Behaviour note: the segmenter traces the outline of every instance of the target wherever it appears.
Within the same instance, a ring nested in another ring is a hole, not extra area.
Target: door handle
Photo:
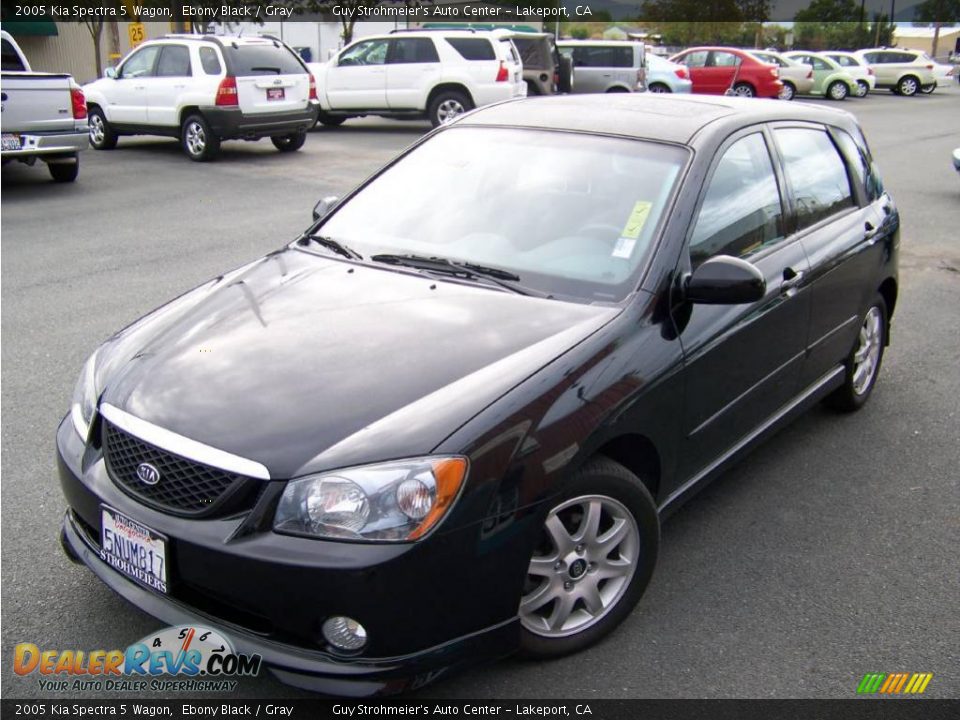
[[[783,270],[783,279],[780,288],[782,293],[786,293],[791,290],[796,288],[800,283],[804,276],[804,271],[795,271],[792,267],[788,267]]]
[[[145,90],[146,88],[146,86],[144,86],[140,85],[142,86],[135,86],[134,89],[137,90]]]
[[[870,221],[865,221],[865,229],[864,240],[868,242],[871,245],[877,242],[879,232],[879,228],[875,227]]]

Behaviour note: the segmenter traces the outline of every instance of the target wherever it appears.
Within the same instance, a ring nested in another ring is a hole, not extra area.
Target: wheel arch
[[[639,478],[647,488],[654,500],[660,502],[658,496],[662,471],[661,457],[654,443],[646,435],[632,433],[618,436],[608,440],[596,450],[590,457],[603,456],[622,465]]]
[[[881,284],[878,291],[885,301],[887,312],[887,322],[889,324],[894,313],[898,295],[898,289],[896,280],[892,277],[887,277]],[[889,344],[889,331],[887,334],[887,341]]]
[[[195,105],[187,105],[180,109],[178,116],[178,128],[182,129],[184,123],[187,118],[188,117],[193,114],[197,114],[203,116],[203,114],[200,110],[199,106]]]
[[[470,101],[472,105],[476,106],[476,102],[468,88],[464,84],[457,82],[443,82],[433,87],[430,91],[427,98],[425,110],[429,110],[432,103],[438,94],[448,91],[458,92],[464,94]]]

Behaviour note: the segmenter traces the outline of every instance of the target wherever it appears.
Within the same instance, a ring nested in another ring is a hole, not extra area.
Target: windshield
[[[377,254],[413,254],[497,267],[518,275],[523,285],[560,298],[594,302],[617,302],[635,289],[640,269],[654,246],[655,235],[688,152],[681,148],[635,140],[547,131],[498,128],[455,127],[445,130],[413,150],[341,206],[322,225],[318,232],[370,257]]]

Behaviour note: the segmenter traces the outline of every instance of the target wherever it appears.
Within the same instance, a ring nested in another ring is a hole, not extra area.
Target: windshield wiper
[[[540,297],[551,297],[551,296],[532,289],[516,284],[520,279],[518,275],[503,269],[464,262],[460,263],[441,257],[428,257],[411,254],[400,255],[392,254],[380,254],[371,256],[370,260],[387,264],[400,265],[440,273],[448,274],[468,280],[487,280],[503,288],[522,295],[534,295]]]
[[[361,254],[344,244],[332,238],[319,235],[305,235],[298,240],[301,245],[307,245],[312,241],[333,252],[349,259],[363,259]]]
[[[267,71],[272,72],[278,75],[282,74],[281,73],[281,68],[277,67],[267,66],[255,66],[250,68],[251,71]]]

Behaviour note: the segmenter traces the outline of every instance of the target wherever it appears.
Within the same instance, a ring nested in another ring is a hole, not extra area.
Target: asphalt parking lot
[[[851,697],[865,672],[933,672],[926,696],[960,697],[960,613],[957,556],[960,534],[960,178],[950,165],[950,151],[960,145],[960,86],[929,95],[903,99],[883,92],[841,104],[858,116],[902,216],[901,290],[889,351],[871,404],[853,417],[814,409],[693,500],[665,524],[658,572],[638,608],[613,636],[585,653],[546,664],[510,660],[479,668],[423,691],[424,697],[513,698]],[[112,152],[86,152],[76,185],[54,185],[43,167],[4,166],[2,177],[2,639],[0,687],[5,698],[43,696],[35,676],[20,678],[11,669],[14,644],[29,641],[45,649],[123,648],[163,625],[122,601],[84,569],[68,563],[56,540],[65,505],[54,473],[54,430],[66,410],[82,361],[109,334],[200,281],[275,249],[304,229],[317,198],[343,193],[428,129],[428,125],[370,119],[312,132],[302,152],[278,154],[270,143],[225,143],[220,160],[203,166],[186,160],[175,141],[128,137]],[[303,695],[266,675],[241,682],[236,697],[293,697]]]

